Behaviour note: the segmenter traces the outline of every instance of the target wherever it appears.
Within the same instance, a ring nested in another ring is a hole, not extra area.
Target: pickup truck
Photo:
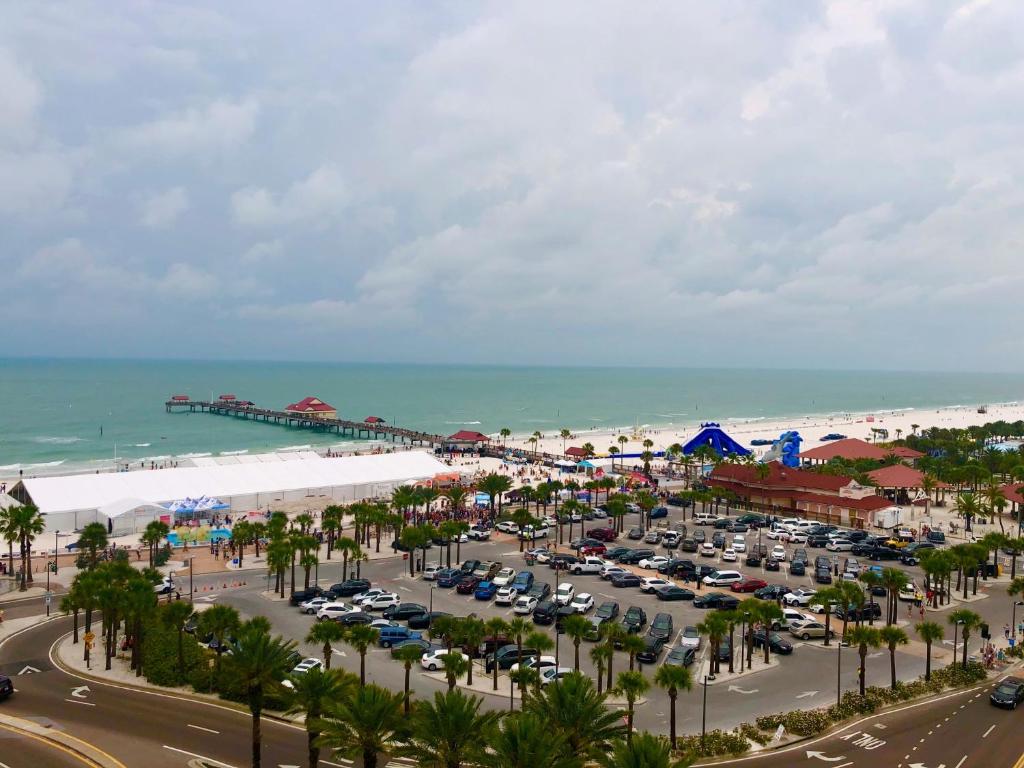
[[[472,540],[483,541],[489,540],[491,535],[490,529],[477,525],[473,525],[466,533],[467,537]]]
[[[605,561],[598,557],[592,556],[586,556],[571,566],[570,570],[574,575],[591,574],[599,574],[602,568],[606,565]]]
[[[480,561],[473,571],[473,575],[484,579],[488,579],[495,575],[502,567],[501,561]]]

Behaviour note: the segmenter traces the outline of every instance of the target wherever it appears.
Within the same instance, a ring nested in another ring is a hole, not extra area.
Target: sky
[[[617,2],[118,2],[7,0],[0,9],[0,352],[12,355],[668,366],[1024,370],[1019,338],[1024,306],[1024,4],[1016,0]]]

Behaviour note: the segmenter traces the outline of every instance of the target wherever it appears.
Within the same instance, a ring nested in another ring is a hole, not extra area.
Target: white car
[[[497,572],[491,580],[494,585],[500,587],[510,584],[515,577],[516,571],[511,568],[503,568]]]
[[[554,598],[555,605],[568,605],[575,595],[575,589],[573,584],[569,582],[564,582],[559,584],[558,583]]]
[[[312,615],[315,615],[322,606],[330,602],[329,598],[319,597],[301,603],[300,610],[304,613]]]
[[[514,613],[520,615],[531,615],[536,607],[539,601],[537,598],[529,595],[519,596],[513,608]]]
[[[834,552],[852,551],[854,545],[851,540],[838,538],[830,541],[826,544],[826,550]]]
[[[289,673],[290,676],[301,675],[310,671],[310,670],[323,668],[323,663],[320,659],[314,658],[307,658],[298,663]],[[282,680],[282,685],[289,689],[294,689],[294,684],[288,679]]]
[[[532,557],[536,560],[537,563],[546,563],[550,561],[552,553],[546,548],[534,548],[526,551],[524,555]]]
[[[518,592],[514,587],[508,586],[503,586],[498,589],[494,598],[494,603],[497,605],[513,605],[518,597]]]
[[[579,593],[573,597],[569,604],[578,613],[583,615],[594,608],[594,598],[588,593]]]
[[[661,565],[667,562],[669,558],[661,555],[657,555],[649,558],[641,559],[638,564],[641,569],[656,569]]]
[[[782,536],[780,536],[780,540],[787,541],[793,543],[806,543],[807,539],[807,535],[801,531],[793,531],[791,532],[784,532]]]
[[[769,556],[781,562],[787,560],[787,555],[786,551],[784,547],[780,545],[775,545],[772,549]]]
[[[783,596],[782,601],[789,606],[801,606],[805,607],[810,605],[815,599],[817,591],[809,588],[799,588]]]
[[[898,595],[898,600],[919,603],[923,601],[925,597],[923,593],[919,590],[912,584],[907,584],[900,588]]]
[[[653,594],[658,590],[667,586],[675,586],[674,582],[659,577],[643,578],[639,588],[641,592],[644,592]]]
[[[564,667],[556,667],[552,666],[543,668],[540,673],[540,685],[544,686],[563,678],[573,672],[572,668]]]
[[[771,529],[764,532],[764,536],[769,539],[775,540],[779,540],[784,538],[788,533],[788,532],[780,528],[775,529]]]
[[[746,553],[746,540],[742,536],[738,536],[732,541],[731,548],[737,553]]]
[[[362,600],[359,604],[362,609],[369,611],[382,610],[386,608],[400,604],[401,600],[397,594],[393,593],[385,593]]]
[[[616,575],[629,572],[626,569],[618,565],[612,564],[607,564],[601,568],[599,574],[602,579],[607,580],[611,580]]]
[[[811,602],[807,607],[810,612],[815,613],[824,613],[825,607],[823,603],[819,603]],[[840,604],[838,600],[829,600],[830,608],[830,613],[834,613]]]
[[[689,625],[684,627],[679,638],[679,644],[684,647],[698,649],[701,647],[702,639],[701,635],[696,626]]]
[[[538,657],[536,656],[524,659],[521,665],[518,663],[512,665],[509,669],[510,673],[517,671],[521,667],[529,669],[537,669],[539,672],[548,667],[556,667],[556,662],[555,657],[550,655],[543,655]]]
[[[570,570],[574,575],[591,574],[600,574],[602,570],[608,563],[604,560],[598,557],[592,556],[586,556],[579,562],[573,564]]]
[[[554,527],[558,525],[557,519],[551,515],[547,515],[541,518],[541,522],[544,526],[549,528]]]
[[[782,619],[773,619],[772,624],[772,629],[776,631],[783,629],[788,629],[791,625],[815,621],[814,618],[793,608],[784,607],[782,610]]]
[[[526,541],[530,541],[549,537],[549,529],[545,526],[533,527],[535,526],[526,526],[523,530],[519,532],[519,538]]]
[[[372,588],[370,589],[355,595],[351,598],[352,605],[359,605],[363,600],[383,594],[389,594],[388,590],[381,588]]]
[[[700,545],[699,550],[700,556],[705,557],[714,557],[716,553],[716,550],[712,543],[705,542]]]
[[[480,541],[484,541],[489,540],[491,534],[490,529],[477,525],[473,525],[467,533],[468,538]]]
[[[431,651],[423,654],[420,660],[421,667],[429,671],[435,671],[444,668],[444,657],[450,653],[447,649],[444,648]],[[469,662],[469,656],[461,651],[453,650],[452,655],[461,657],[464,661]]]
[[[321,606],[316,615],[317,620],[322,621],[326,619],[337,619],[350,613],[359,612],[360,609],[356,606],[346,604],[342,602],[336,602],[332,603],[327,603]]]
[[[594,519],[607,519],[607,513],[602,510],[598,508],[593,508],[592,513]]]
[[[723,550],[721,558],[723,562],[735,562],[737,559],[737,554],[733,548],[730,547]]]
[[[511,521],[501,521],[494,527],[500,532],[512,534],[518,534],[520,529],[516,523]]]
[[[382,618],[380,619],[375,619],[370,622],[369,626],[379,629],[381,628],[388,627],[399,626],[398,622]]]
[[[428,581],[436,580],[438,571],[442,570],[442,566],[436,564],[432,564],[424,567],[422,575],[422,579]]]

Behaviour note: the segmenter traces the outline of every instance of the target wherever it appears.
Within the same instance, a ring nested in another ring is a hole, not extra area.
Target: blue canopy
[[[683,446],[683,453],[692,454],[699,446],[708,446],[722,457],[729,454],[748,455],[752,452],[741,445],[725,433],[717,423],[709,422],[701,425],[702,429],[698,434]]]

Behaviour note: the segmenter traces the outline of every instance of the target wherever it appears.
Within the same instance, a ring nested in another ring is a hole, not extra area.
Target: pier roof
[[[491,440],[488,436],[476,431],[461,430],[447,437],[448,441],[463,442],[487,442]]]
[[[321,412],[336,411],[337,409],[316,397],[310,396],[290,405],[286,406],[285,410],[305,413],[308,412]]]

